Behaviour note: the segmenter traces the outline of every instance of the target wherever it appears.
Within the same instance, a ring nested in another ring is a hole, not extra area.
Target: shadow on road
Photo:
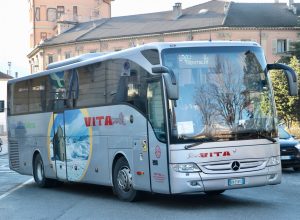
[[[215,209],[215,208],[226,209],[226,207],[245,207],[249,206],[254,207],[265,207],[269,205],[266,201],[254,200],[250,198],[242,198],[241,196],[227,195],[231,193],[229,190],[223,194],[218,196],[209,196],[203,193],[196,195],[167,195],[159,194],[143,193],[142,198],[138,201],[134,203],[142,206],[148,206],[166,208],[170,210],[185,207],[185,210],[191,210],[196,208]],[[51,190],[67,194],[78,195],[95,199],[98,199],[117,202],[123,203],[113,193],[111,187],[100,186],[96,185],[70,183],[66,183],[58,187],[54,187],[45,190]],[[32,187],[38,188],[38,186],[32,183]]]

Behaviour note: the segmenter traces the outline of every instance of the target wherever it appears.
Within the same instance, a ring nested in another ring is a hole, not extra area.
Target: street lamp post
[[[11,75],[11,66],[12,62],[8,61],[8,69],[7,74],[10,75]]]

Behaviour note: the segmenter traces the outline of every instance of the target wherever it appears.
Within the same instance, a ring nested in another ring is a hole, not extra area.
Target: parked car
[[[279,133],[279,139],[281,155],[281,159],[282,167],[284,168],[288,168],[292,167],[295,171],[300,171],[300,142],[297,140],[290,134],[281,126],[280,125],[278,129]]]

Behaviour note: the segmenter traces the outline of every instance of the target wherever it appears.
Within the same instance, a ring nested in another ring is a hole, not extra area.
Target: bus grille
[[[20,169],[19,154],[19,149],[18,142],[16,141],[9,141],[9,156],[11,168],[15,170],[19,170]]]
[[[208,174],[219,173],[221,174],[226,173],[230,173],[243,172],[259,170],[265,168],[267,163],[267,160],[262,159],[260,160],[241,160],[228,161],[216,162],[204,164],[199,165],[199,166],[203,172]],[[236,171],[235,172],[232,168],[232,164],[234,161],[238,161],[238,162],[240,165],[239,169]]]

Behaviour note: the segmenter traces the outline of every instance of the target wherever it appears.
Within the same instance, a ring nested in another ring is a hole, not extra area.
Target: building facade
[[[116,51],[142,44],[153,42],[163,42],[210,40],[237,40],[246,41],[250,40],[260,43],[265,51],[267,60],[270,64],[277,61],[283,56],[288,56],[291,42],[298,41],[300,36],[300,20],[297,18],[300,13],[300,5],[289,0],[285,3],[278,3],[278,0],[273,3],[239,3],[217,0],[212,0],[205,3],[183,9],[181,3],[176,3],[170,11],[146,14],[117,17],[110,17],[110,13],[106,13],[107,17],[74,23],[71,23],[55,36],[55,34],[35,46],[28,56],[31,66],[32,73],[44,70],[49,63],[86,53]],[[53,2],[49,0],[46,2]]]
[[[63,0],[65,1],[57,0],[28,0],[29,8],[30,30],[30,47],[32,50],[39,45],[42,45],[45,40],[50,39],[62,33],[68,29],[73,27],[77,24],[81,22],[86,22],[111,17],[111,0]],[[43,57],[39,52],[35,56],[30,59],[31,72],[35,72],[44,69],[39,67],[41,61]]]
[[[7,107],[7,81],[10,79],[12,79],[12,77],[8,75],[1,72],[0,73],[0,91],[1,89],[0,96],[0,101],[4,101],[4,112],[0,112],[0,136],[6,135],[7,133],[6,121]]]

